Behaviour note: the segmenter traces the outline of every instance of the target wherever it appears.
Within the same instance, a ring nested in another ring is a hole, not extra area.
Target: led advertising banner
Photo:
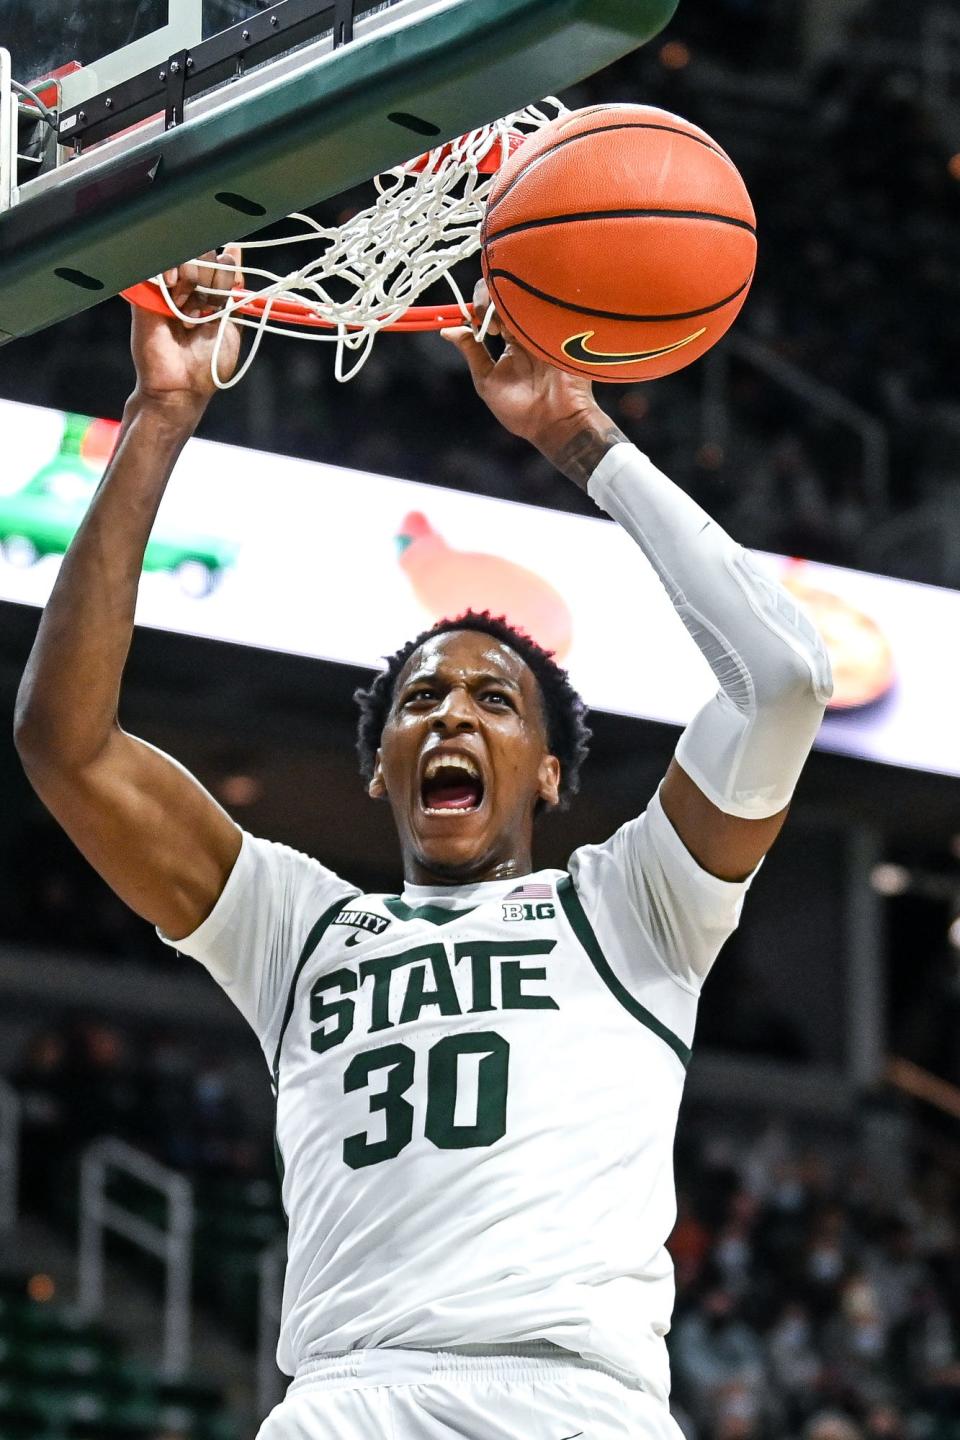
[[[637,547],[614,523],[195,439],[186,447],[164,500],[147,554],[137,618],[145,626],[371,667],[435,619],[471,607],[503,614],[556,653],[592,708],[681,725],[713,694],[716,682]],[[761,553],[757,562],[800,597],[824,635],[835,668],[836,696],[817,743],[820,748],[947,774],[960,774],[957,661],[942,637],[960,634],[960,593]],[[116,440],[114,423],[0,401],[3,448],[0,476],[0,599],[41,606]]]

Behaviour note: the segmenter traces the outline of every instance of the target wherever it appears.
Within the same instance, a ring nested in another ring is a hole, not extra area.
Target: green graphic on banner
[[[0,545],[8,562],[19,568],[28,568],[47,555],[63,555],[81,522],[115,446],[120,428],[116,422],[67,413],[59,452],[16,492],[0,497]],[[197,599],[211,593],[237,557],[237,547],[224,540],[199,534],[166,532],[160,524],[148,542],[143,570],[173,572],[185,593]]]

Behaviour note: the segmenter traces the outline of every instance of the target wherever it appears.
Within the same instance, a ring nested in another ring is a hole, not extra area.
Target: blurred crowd
[[[960,1428],[960,1174],[935,1166],[900,1166],[896,1152],[867,1155],[847,1139],[798,1141],[776,1126],[738,1143],[724,1124],[682,1132],[677,1164],[679,1217],[670,1245],[676,1265],[678,1300],[671,1342],[676,1407],[688,1440],[954,1440]]]
[[[941,1136],[932,1159],[917,1158],[885,1110],[863,1112],[861,1128],[820,1134],[776,1124],[745,1130],[734,1117],[708,1115],[691,1107],[682,1121],[677,1155],[678,1221],[669,1245],[676,1265],[677,1305],[671,1342],[675,1411],[688,1440],[955,1440],[960,1433],[960,1168],[950,1169]],[[36,1032],[13,1077],[24,1105],[24,1200],[28,1209],[48,1211],[77,1155],[92,1138],[116,1133],[194,1178],[243,1181],[267,1176],[272,1162],[269,1124],[252,1119],[226,1055],[208,1045],[192,1052],[179,1034],[162,1030],[137,1038],[101,1020],[88,1018]]]
[[[168,965],[172,954],[157,937],[153,929],[120,900],[94,872],[62,830],[44,812],[31,821],[21,821],[15,834],[0,837],[0,937],[5,943],[39,948],[47,952],[88,954],[100,960],[145,961]],[[18,774],[13,780],[22,790],[24,781]]]
[[[260,1133],[241,1100],[243,1089],[225,1043],[219,1047],[206,1036],[202,1049],[169,1027],[134,1034],[98,1017],[82,1016],[46,1026],[32,1034],[10,1079],[22,1099],[22,1186],[26,1207],[42,1212],[57,1210],[65,1187],[75,1182],[77,1157],[93,1140],[113,1135],[153,1155],[162,1163],[201,1179],[269,1174],[272,1161],[270,1133]]]

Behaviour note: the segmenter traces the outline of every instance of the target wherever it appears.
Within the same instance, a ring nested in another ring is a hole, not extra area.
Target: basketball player
[[[743,551],[619,432],[594,401],[589,382],[551,369],[508,340],[498,361],[465,330],[451,332],[483,400],[506,428],[530,441],[622,525],[656,573],[718,679],[718,692],[687,728],[665,779],[643,815],[571,856],[567,873],[533,867],[534,819],[573,791],[587,736],[581,703],[552,659],[527,639],[483,615],[442,624],[400,651],[361,699],[361,752],[371,795],[392,806],[405,875],[400,896],[365,895],[312,858],[246,834],[177,763],[121,729],[116,714],[144,549],[173,464],[210,400],[211,330],[135,310],[132,322],[137,379],[114,458],[57,578],[22,684],[17,713],[18,748],[37,792],[109,884],[174,947],[204,963],[255,1029],[274,1081],[289,1250],[278,1361],[296,1379],[259,1434],[272,1440],[675,1440],[665,1343],[674,1295],[666,1242],[675,1219],[671,1148],[701,987],[722,943],[735,927],[753,873],[778,833],[831,689],[829,665],[816,633],[789,596],[759,574]],[[644,666],[643,615],[617,637],[623,664]],[[193,265],[168,277],[182,306],[201,276]],[[232,334],[220,360],[225,374],[237,362],[238,337]]]

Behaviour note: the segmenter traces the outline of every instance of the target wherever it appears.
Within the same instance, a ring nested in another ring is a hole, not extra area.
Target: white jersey
[[[737,924],[746,886],[712,877],[690,857],[656,799],[603,845],[582,847],[571,856],[569,873],[545,869],[518,879],[453,888],[407,886],[402,896],[362,895],[316,860],[245,834],[239,859],[211,916],[176,948],[199,959],[229,994],[258,1035],[277,1091],[277,1132],[289,1242],[278,1363],[291,1375],[309,1354],[372,1347],[444,1348],[546,1339],[635,1378],[664,1404],[670,1387],[665,1343],[674,1299],[672,1266],[664,1245],[674,1224],[673,1140],[701,984],[724,940]]]

